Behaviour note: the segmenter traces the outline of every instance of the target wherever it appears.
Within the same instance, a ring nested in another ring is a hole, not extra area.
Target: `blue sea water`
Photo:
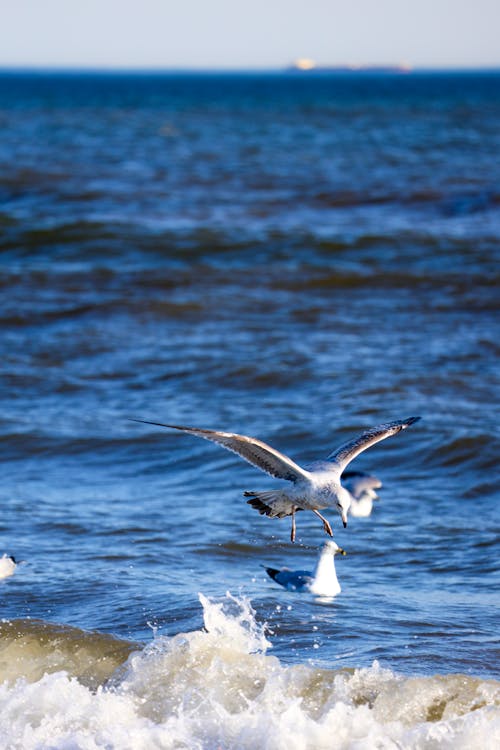
[[[113,642],[119,666],[136,643],[146,676],[156,685],[155,699],[179,678],[172,664],[151,667],[147,649],[164,642],[171,660],[182,633],[191,650],[203,627],[243,646],[226,664],[217,644],[203,645],[227,666],[226,678],[248,667],[250,647],[240,631],[267,626],[271,653],[307,704],[309,694],[294,669],[323,670],[322,694],[335,702],[324,737],[311,709],[298,747],[354,747],[356,729],[335,746],[326,742],[337,722],[344,722],[338,669],[366,676],[365,693],[402,679],[410,696],[435,696],[422,714],[400,709],[413,727],[453,717],[446,736],[450,747],[484,747],[499,734],[499,651],[498,374],[498,262],[500,239],[500,73],[448,74],[109,74],[3,73],[0,78],[0,236],[1,404],[0,551],[27,561],[0,584],[4,653],[23,642],[25,650],[3,660],[8,747],[74,747],[100,747],[87,716],[82,735],[30,735],[18,724],[15,700],[41,701],[64,687],[63,714],[71,732],[71,704],[87,705],[88,687],[57,675],[55,688],[42,673],[62,669],[81,678],[69,655],[87,630],[98,631],[95,651],[83,649],[80,660],[94,677]],[[290,521],[261,518],[245,501],[242,491],[275,487],[276,482],[221,448],[181,433],[133,423],[135,418],[225,430],[256,436],[303,464],[327,456],[334,447],[368,427],[414,414],[423,416],[413,427],[361,454],[351,466],[381,478],[380,500],[369,518],[352,518],[345,531],[334,511],[325,511],[347,556],[336,562],[342,593],[329,604],[282,590],[267,577],[262,565],[309,568],[325,535],[316,516],[298,514],[298,540],[290,544]],[[194,719],[184,735],[155,735],[179,708],[154,705],[142,738],[129,746],[113,724],[106,747],[258,747],[272,708],[232,682],[230,694],[241,688],[257,712],[252,732],[203,735]],[[385,713],[366,720],[367,746],[435,747],[436,736],[385,731],[387,716],[397,715],[394,696]],[[437,710],[442,680],[454,696],[459,675],[480,685],[464,709]],[[212,682],[198,686],[217,716],[219,672]],[[295,747],[282,721],[268,747]],[[283,678],[270,668],[281,703],[292,709],[293,697],[281,694]],[[484,705],[491,713],[476,727]],[[232,621],[234,605],[245,613]]]

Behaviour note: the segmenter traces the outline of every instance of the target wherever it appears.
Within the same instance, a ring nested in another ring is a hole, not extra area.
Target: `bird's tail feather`
[[[261,514],[270,517],[283,518],[292,514],[294,506],[290,500],[284,492],[280,490],[273,490],[269,491],[262,491],[258,492],[248,491],[244,492],[244,496],[251,498],[247,502]]]

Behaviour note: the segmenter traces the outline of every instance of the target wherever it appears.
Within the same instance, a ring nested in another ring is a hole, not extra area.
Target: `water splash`
[[[228,594],[220,601],[200,595],[205,628],[169,637],[156,634],[148,645],[133,652],[110,680],[94,689],[68,673],[76,638],[74,630],[57,630],[57,639],[45,654],[48,669],[54,662],[52,650],[58,650],[57,670],[29,683],[25,677],[0,685],[0,746],[21,750],[76,748],[133,748],[137,750],[185,748],[203,750],[264,747],[268,750],[368,750],[374,747],[437,750],[465,750],[471,747],[492,748],[500,744],[500,683],[461,675],[406,678],[375,663],[371,668],[351,670],[318,669],[306,664],[287,666],[268,653],[265,624],[259,623],[249,600]],[[89,654],[88,673],[105,657],[109,639],[103,638],[99,649]]]
[[[207,632],[221,637],[231,639],[233,647],[240,648],[247,653],[260,652],[264,653],[273,645],[265,638],[265,633],[268,629],[266,623],[260,625],[256,619],[256,613],[247,597],[236,598],[230,592],[226,592],[226,599],[219,602],[209,599],[199,592],[199,599],[203,609],[204,624]]]

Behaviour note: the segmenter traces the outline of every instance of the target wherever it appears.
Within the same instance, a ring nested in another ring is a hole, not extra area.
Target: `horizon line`
[[[0,73],[118,73],[144,73],[185,74],[189,73],[204,74],[260,74],[278,73],[293,74],[303,77],[335,73],[355,74],[374,73],[385,73],[397,75],[409,75],[413,73],[438,72],[500,72],[500,64],[450,65],[408,65],[399,63],[379,63],[354,65],[345,63],[323,65],[319,64],[310,69],[301,69],[293,63],[281,66],[257,67],[234,66],[230,67],[215,66],[211,67],[186,66],[112,65],[102,65],[24,64],[16,65],[0,63]]]

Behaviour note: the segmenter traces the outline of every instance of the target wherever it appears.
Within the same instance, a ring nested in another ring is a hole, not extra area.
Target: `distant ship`
[[[310,73],[356,73],[360,72],[367,73],[406,73],[411,72],[412,68],[408,63],[404,63],[385,65],[349,64],[341,65],[320,65],[310,58],[298,58],[287,69],[288,71]]]

